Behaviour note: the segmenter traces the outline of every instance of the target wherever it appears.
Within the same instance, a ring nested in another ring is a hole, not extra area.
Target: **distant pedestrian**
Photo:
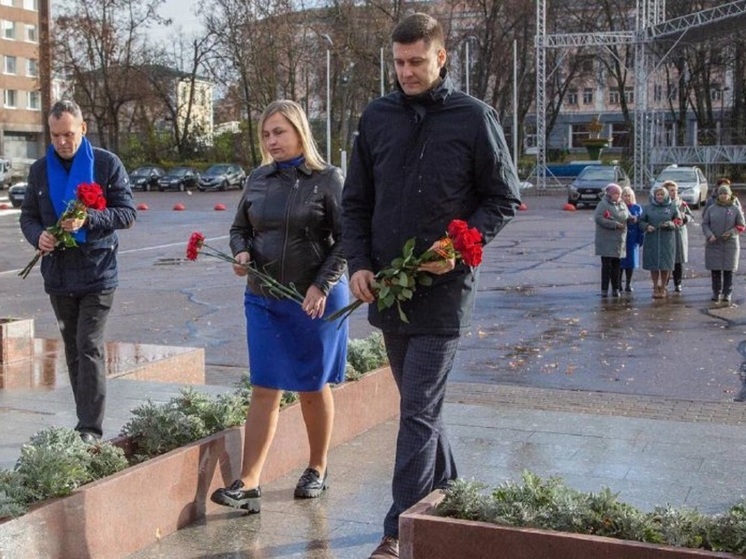
[[[594,220],[596,225],[595,232],[595,254],[601,257],[601,297],[607,297],[610,283],[613,297],[620,297],[620,260],[625,256],[626,250],[627,221],[629,214],[627,206],[621,199],[622,188],[618,185],[612,182],[605,188],[605,195],[595,209]]]
[[[645,233],[643,248],[642,264],[644,269],[650,271],[653,285],[653,298],[665,298],[667,294],[666,286],[675,264],[675,231],[680,221],[678,209],[671,200],[666,188],[659,184],[653,191],[651,200],[644,207],[638,223],[639,228]]]
[[[718,197],[718,189],[721,185],[725,185],[732,189],[732,184],[730,179],[726,177],[721,177],[717,179],[715,187],[712,190],[706,201],[703,211],[716,202]],[[735,203],[740,206],[740,201],[735,197]]]
[[[25,238],[43,254],[41,269],[45,290],[49,297],[63,339],[68,372],[76,406],[77,424],[75,428],[84,442],[93,443],[102,437],[106,395],[105,329],[118,283],[117,251],[119,245],[116,230],[130,228],[136,220],[136,211],[127,174],[121,161],[114,153],[92,146],[85,136],[87,129],[80,106],[70,100],[61,100],[53,105],[48,116],[51,143],[45,155],[30,167],[26,194],[21,208],[20,225]],[[61,219],[81,185],[93,186],[93,182],[100,186],[105,203],[105,209],[88,209],[84,218]],[[76,246],[65,246],[48,230],[59,221],[62,229],[75,238]]]
[[[685,201],[678,195],[678,186],[676,182],[671,180],[667,180],[661,185],[666,188],[673,203],[677,206],[681,223],[675,230],[675,263],[672,276],[673,278],[675,292],[679,293],[682,291],[683,265],[688,262],[688,230],[687,225],[694,221],[694,215]]]
[[[717,201],[706,209],[702,218],[702,229],[707,241],[705,247],[705,268],[711,271],[712,289],[712,301],[730,303],[732,294],[733,274],[738,268],[740,252],[740,245],[739,236],[746,224],[743,212],[729,185],[722,184],[718,188]]]
[[[639,218],[642,213],[642,207],[636,203],[636,197],[634,191],[631,187],[627,186],[622,189],[622,200],[626,204],[629,215],[627,219],[626,250],[625,256],[620,260],[620,289],[621,287],[621,280],[624,279],[624,292],[633,292],[632,281],[634,270],[640,267],[640,249],[644,240],[644,232],[639,229],[638,224]]]

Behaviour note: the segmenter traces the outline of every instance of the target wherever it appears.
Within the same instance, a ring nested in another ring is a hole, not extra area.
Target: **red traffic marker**
[[[526,211],[528,209],[525,203],[521,203],[518,207],[518,210],[522,211]]]
[[[566,211],[576,211],[577,207],[570,203],[566,203],[563,207],[563,210]]]
[[[178,203],[173,206],[173,210],[176,211],[183,211],[186,209],[184,204],[180,203]]]
[[[0,203],[0,209],[6,210],[4,209],[10,209],[11,207],[11,205],[6,203]]]
[[[223,204],[219,203],[214,206],[214,210],[217,211],[224,211],[226,210],[226,206]]]
[[[137,210],[140,211],[145,211],[149,210],[149,206],[148,205],[144,203],[141,203],[137,205]]]

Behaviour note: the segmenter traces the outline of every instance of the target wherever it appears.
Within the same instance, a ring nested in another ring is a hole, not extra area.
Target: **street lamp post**
[[[333,42],[328,34],[323,34],[322,37],[330,44],[326,50],[326,159],[327,163],[331,164],[331,96],[330,92],[331,76],[330,66],[331,64],[331,49],[333,46]]]
[[[721,145],[723,144],[724,132],[724,105],[725,93],[731,88],[727,87],[721,87],[720,92],[720,117],[718,139],[718,144]]]

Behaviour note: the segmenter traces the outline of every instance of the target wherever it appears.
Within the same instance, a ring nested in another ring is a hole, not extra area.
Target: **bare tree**
[[[53,66],[56,72],[72,82],[76,98],[82,105],[102,147],[119,151],[120,111],[123,106],[137,96],[137,83],[132,69],[148,60],[150,52],[144,34],[150,25],[165,22],[158,16],[158,9],[165,0],[99,0],[92,2],[85,0],[61,0],[53,26]]]

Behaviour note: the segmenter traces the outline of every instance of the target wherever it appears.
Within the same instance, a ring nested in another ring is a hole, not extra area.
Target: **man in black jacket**
[[[450,221],[459,219],[478,229],[486,244],[511,220],[520,201],[516,173],[494,108],[456,90],[446,75],[444,37],[440,23],[421,12],[407,17],[395,27],[391,37],[399,90],[372,102],[362,115],[343,194],[343,249],[348,262],[352,295],[370,304],[376,300],[372,285],[374,275],[401,254],[404,243],[411,238],[416,238],[415,254],[421,254],[443,237]],[[369,305],[369,322],[382,329],[391,366],[400,394],[400,421],[392,488],[393,504],[384,521],[384,537],[370,559],[398,557],[398,520],[400,513],[434,489],[444,487],[458,475],[441,416],[447,376],[452,367],[461,332],[469,326],[476,292],[476,271],[452,259],[426,263],[421,269],[434,275],[431,286],[418,285],[412,299],[402,305],[408,321],[402,322],[396,306],[379,311],[376,305]]]
[[[41,267],[45,290],[48,294],[63,337],[67,366],[75,402],[78,421],[76,428],[84,442],[93,442],[101,437],[106,395],[104,332],[107,318],[112,305],[117,284],[117,259],[118,241],[115,229],[129,228],[135,222],[136,212],[126,171],[117,156],[103,149],[93,148],[85,137],[86,127],[80,107],[71,100],[63,100],[54,104],[48,118],[51,137],[51,144],[45,156],[35,162],[30,169],[26,194],[21,209],[20,225],[25,238],[42,254]],[[48,229],[59,221],[81,183],[95,183],[101,186],[106,209],[87,209],[84,217],[60,220],[61,229],[74,236],[77,247],[63,247]]]

